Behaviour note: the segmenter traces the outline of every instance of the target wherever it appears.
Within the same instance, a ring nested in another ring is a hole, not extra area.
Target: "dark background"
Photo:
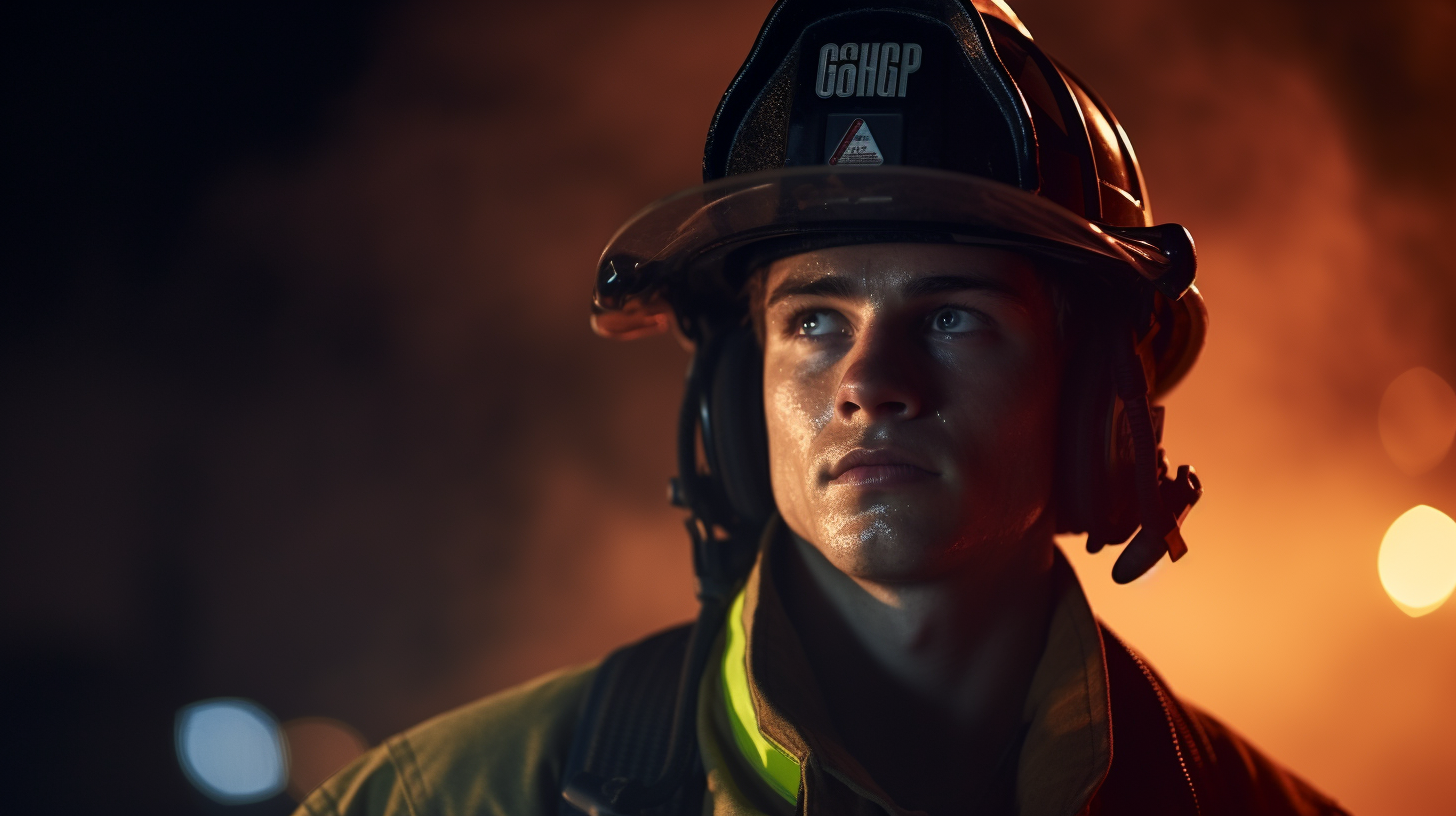
[[[280,717],[335,716],[375,741],[435,713],[691,614],[690,569],[677,515],[662,502],[683,354],[667,339],[621,346],[591,337],[585,315],[596,254],[621,220],[652,199],[693,183],[708,118],[767,10],[768,3],[637,2],[79,3],[10,4],[1,20],[5,188],[0,294],[0,739],[8,812],[168,813],[204,810],[171,758],[172,715],[182,703],[221,694],[255,698]],[[1453,509],[1451,462],[1421,480],[1393,476],[1374,441],[1373,412],[1386,382],[1410,365],[1454,376],[1456,283],[1449,224],[1456,207],[1456,2],[1037,0],[1016,6],[1039,41],[1107,97],[1140,149],[1160,218],[1188,224],[1202,243],[1214,332],[1204,369],[1170,402],[1171,435],[1225,479],[1204,515],[1205,573],[1195,561],[1099,607],[1187,689],[1362,813],[1439,813],[1456,803],[1431,774],[1451,767],[1456,661],[1450,609],[1414,622],[1392,613],[1371,577],[1381,527],[1415,502]],[[1183,615],[1147,615],[1174,596],[1189,600]]]

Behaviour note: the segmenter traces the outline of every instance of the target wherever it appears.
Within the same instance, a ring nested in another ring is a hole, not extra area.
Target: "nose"
[[[886,420],[906,420],[919,416],[925,408],[926,397],[921,366],[911,342],[904,338],[898,338],[889,327],[874,327],[860,335],[847,358],[836,396],[836,414],[843,420],[871,423]]]

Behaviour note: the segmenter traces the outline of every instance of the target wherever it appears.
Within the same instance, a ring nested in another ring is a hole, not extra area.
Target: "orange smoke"
[[[374,629],[314,680],[311,695],[367,729],[393,728],[564,663],[594,659],[616,644],[692,614],[691,570],[679,514],[663,502],[684,355],[665,340],[617,346],[589,335],[586,308],[597,253],[615,227],[642,204],[695,182],[703,137],[716,102],[746,53],[770,2],[689,4],[658,2],[496,7],[454,2],[421,3],[397,15],[367,82],[342,107],[336,133],[306,165],[244,175],[218,193],[213,226],[294,271],[289,285],[324,300],[362,285],[382,307],[398,390],[382,398],[424,429],[347,474],[346,487],[287,529],[278,564],[339,610],[333,626],[356,627],[366,605],[353,588],[318,588],[351,547],[339,531],[393,542],[372,570],[399,573],[411,588],[395,614],[364,619]],[[1098,89],[1120,115],[1146,166],[1156,218],[1188,225],[1198,241],[1212,324],[1203,362],[1167,402],[1170,457],[1197,466],[1208,492],[1188,521],[1189,557],[1126,588],[1111,585],[1110,561],[1065,542],[1100,614],[1159,666],[1171,683],[1360,814],[1456,812],[1448,771],[1456,765],[1456,607],[1407,617],[1383,592],[1375,563],[1384,531],[1405,510],[1424,503],[1456,516],[1456,468],[1449,459],[1420,476],[1407,476],[1383,451],[1376,418],[1384,389],[1402,371],[1422,365],[1453,380],[1438,328],[1452,316],[1411,254],[1391,248],[1431,245],[1439,218],[1430,200],[1378,184],[1351,127],[1351,101],[1330,95],[1327,71],[1254,40],[1205,37],[1199,17],[1159,3],[1124,1],[1096,9],[1061,0],[1016,5],[1037,39]],[[350,385],[299,380],[287,409],[267,403],[239,409],[233,456],[222,475],[241,518],[280,488],[264,486],[270,453],[249,441],[298,431],[297,403],[312,404],[325,431],[358,412]],[[307,654],[329,618],[303,619],[287,600],[250,618],[249,625],[289,634],[295,654]],[[246,647],[211,656],[215,675],[244,670]]]

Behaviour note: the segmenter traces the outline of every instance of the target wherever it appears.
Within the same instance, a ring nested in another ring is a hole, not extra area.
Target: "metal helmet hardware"
[[[855,243],[926,241],[1001,246],[1046,259],[1075,290],[1071,353],[1064,377],[1054,501],[1059,532],[1087,532],[1089,551],[1128,541],[1112,571],[1122,584],[1147,572],[1166,552],[1175,561],[1186,552],[1180,524],[1203,490],[1187,465],[1172,474],[1160,446],[1164,411],[1154,403],[1191,369],[1203,344],[1208,317],[1194,281],[1197,262],[1191,235],[1177,224],[1154,225],[1141,168],[1127,136],[1107,105],[1081,81],[1040,49],[1015,14],[999,0],[778,0],[718,108],[706,139],[702,185],[664,198],[636,214],[612,237],[599,262],[591,325],[601,335],[625,339],[676,329],[694,346],[678,431],[679,476],[672,480],[671,500],[687,509],[702,604],[678,701],[673,761],[656,782],[583,779],[566,796],[589,813],[637,813],[667,799],[691,770],[691,700],[723,612],[751,566],[761,532],[775,510],[768,475],[761,353],[748,321],[744,285],[752,272],[774,258],[823,247]]]

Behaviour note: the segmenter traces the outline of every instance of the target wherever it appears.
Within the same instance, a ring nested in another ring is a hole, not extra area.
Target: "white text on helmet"
[[[920,70],[922,59],[921,45],[914,43],[866,43],[824,44],[819,52],[816,92],[820,98],[858,96],[905,97],[910,74]]]

